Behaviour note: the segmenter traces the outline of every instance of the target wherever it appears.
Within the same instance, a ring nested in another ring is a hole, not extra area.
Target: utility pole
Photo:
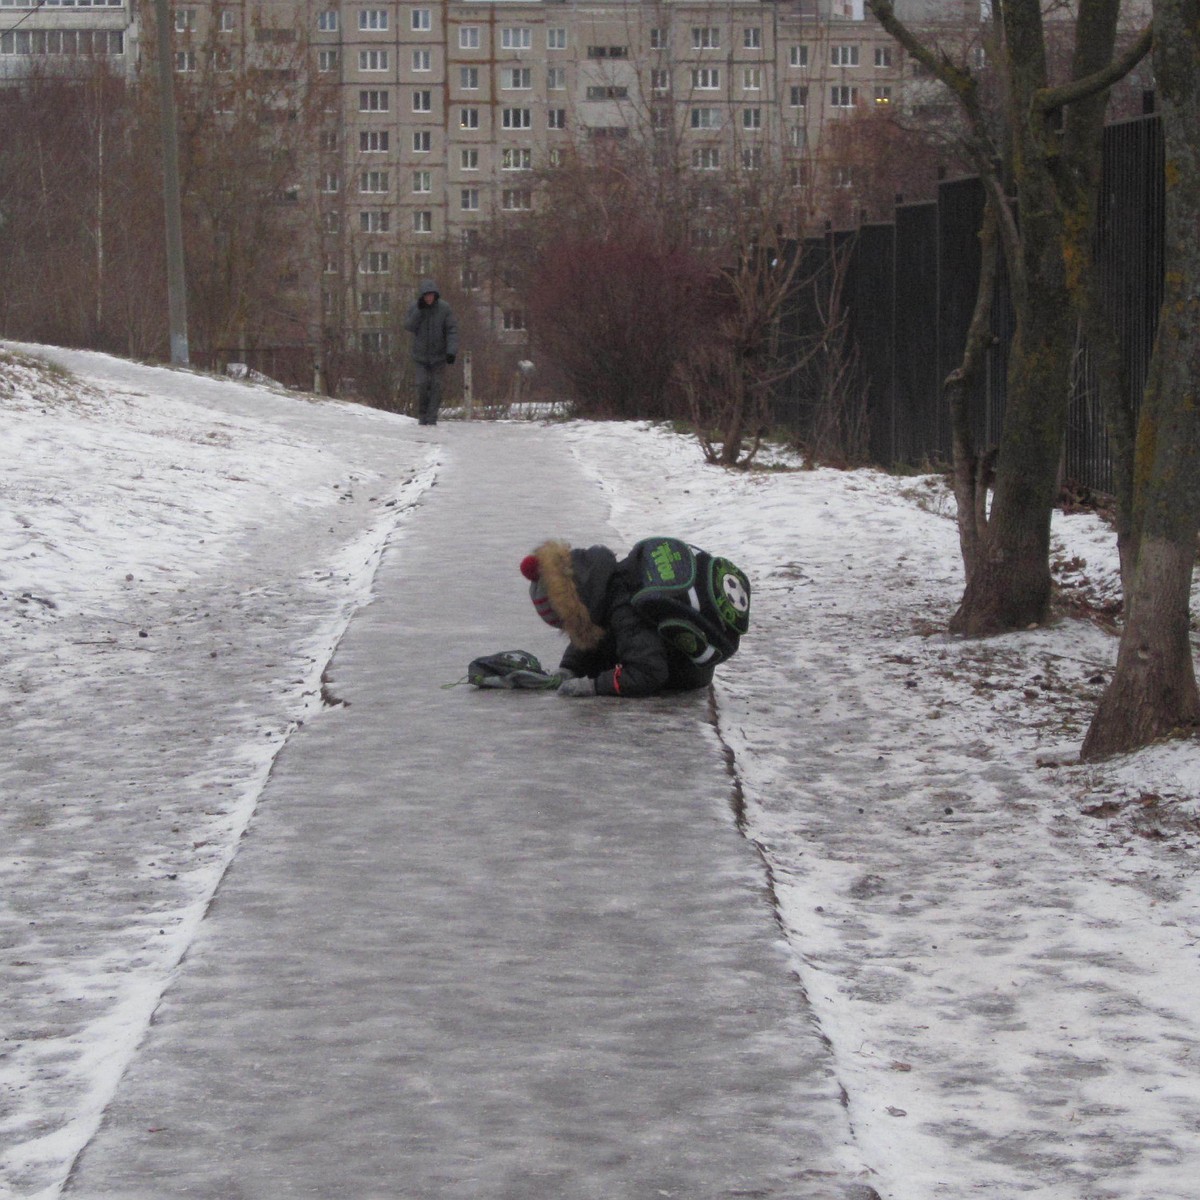
[[[155,0],[157,36],[165,212],[168,302],[171,362],[176,365],[187,365],[189,360],[186,301],[186,286],[182,234],[181,203],[178,161],[177,121],[174,97],[173,60],[170,23],[171,17],[168,0]]]

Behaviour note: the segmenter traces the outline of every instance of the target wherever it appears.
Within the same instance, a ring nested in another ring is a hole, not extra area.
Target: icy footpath
[[[529,427],[442,425],[413,455],[437,454],[438,475],[383,556],[370,603],[352,619],[309,707],[278,729],[259,716],[256,733],[275,747],[270,769],[242,786],[240,817],[252,816],[230,862],[236,822],[216,812],[222,880],[207,914],[179,914],[177,948],[191,945],[62,1193],[83,1198],[356,1196],[356,1200],[636,1200],[663,1195],[708,1200],[746,1194],[789,1200],[867,1198],[832,1063],[778,932],[761,861],[732,825],[729,778],[703,695],[628,704],[447,688],[475,653],[522,645],[553,661],[556,635],[537,624],[514,564],[543,535],[561,534],[580,544],[611,539],[604,500],[575,467],[561,440]],[[163,843],[149,865],[141,832],[115,827],[94,839],[139,861],[139,888],[184,873],[200,839],[185,831],[176,792],[222,797],[220,776],[160,756],[160,773],[181,772],[140,815],[160,823]],[[227,640],[261,644],[261,676],[305,690],[305,655],[271,641],[271,622],[304,596],[251,587],[247,578],[223,629]],[[168,746],[190,731],[186,672],[169,684],[152,671],[137,679],[133,742],[157,722],[169,721]],[[146,953],[146,927],[111,954],[116,973]],[[251,561],[289,543],[276,529],[248,547]],[[163,903],[147,905],[146,925],[167,929]],[[123,1059],[142,1030],[129,1018]],[[245,689],[225,693],[226,709],[245,703]],[[104,768],[96,761],[80,771],[80,787]],[[106,1015],[98,996],[92,1028]]]
[[[4,471],[0,479],[0,702],[0,951],[0,1196],[56,1196],[72,1159],[90,1136],[231,859],[279,751],[298,727],[323,709],[321,675],[353,612],[365,601],[384,544],[435,477],[439,450],[413,440],[410,423],[343,404],[308,402],[251,387],[79,353],[45,350],[46,355],[89,381],[63,380],[57,399],[22,389],[32,373],[11,368],[2,410]]]

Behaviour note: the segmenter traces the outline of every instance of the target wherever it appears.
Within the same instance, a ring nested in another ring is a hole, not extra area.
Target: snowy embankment
[[[1200,768],[1195,743],[1168,744],[1105,766],[1080,767],[1075,751],[1116,652],[1112,635],[1080,620],[978,643],[942,634],[960,587],[954,524],[937,481],[829,471],[734,474],[701,467],[693,443],[645,424],[529,426],[529,436],[563,438],[594,478],[611,521],[630,541],[657,532],[681,534],[735,559],[755,581],[752,633],[717,677],[719,734],[733,753],[746,833],[761,847],[798,975],[832,1048],[869,1181],[886,1200],[1041,1197],[1191,1200],[1200,1168],[1200,1029],[1195,876]],[[0,625],[3,629],[0,801],[0,1195],[55,1197],[202,917],[288,732],[337,698],[322,693],[322,667],[369,586],[385,540],[419,528],[418,502],[455,430],[420,431],[403,418],[95,356],[55,352],[89,384],[0,357]],[[1112,537],[1093,516],[1056,520],[1059,573],[1078,592],[1109,599],[1116,583]]]
[[[574,430],[576,449],[614,505],[613,523],[631,539],[662,531],[681,534],[735,558],[755,582],[752,629],[736,659],[717,673],[721,735],[735,754],[746,832],[762,849],[800,978],[835,1051],[855,1133],[880,1195],[898,1200],[960,1200],[964,1196],[1192,1200],[1200,1172],[1199,898],[1195,885],[1200,833],[1200,754],[1194,741],[1163,745],[1107,765],[1080,767],[1077,749],[1115,657],[1116,638],[1086,620],[1063,619],[1044,629],[981,641],[954,640],[942,632],[962,590],[956,528],[940,480],[902,480],[871,471],[731,474],[697,468],[694,447],[662,430],[591,426]],[[1102,606],[1119,593],[1112,533],[1093,515],[1055,516],[1055,564],[1065,597]]]
[[[274,760],[294,727],[322,709],[322,671],[354,610],[366,601],[383,544],[435,476],[438,449],[394,436],[400,420],[352,406],[304,401],[261,388],[56,351],[62,361],[105,377],[91,382],[43,370],[0,351],[0,619],[4,648],[0,677],[4,714],[0,760],[0,1031],[0,1195],[52,1196],[96,1123],[234,853]]]

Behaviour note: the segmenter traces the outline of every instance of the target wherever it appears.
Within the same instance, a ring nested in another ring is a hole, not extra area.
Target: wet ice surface
[[[329,688],[345,704],[295,734],[277,763],[246,839],[177,981],[65,1194],[86,1197],[152,1197],[168,1177],[175,1195],[254,1196],[600,1198],[851,1197],[847,1127],[830,1059],[792,974],[757,857],[732,826],[729,781],[702,694],[637,704],[441,688],[477,653],[502,647],[518,628],[542,644],[549,663],[556,643],[537,627],[515,564],[546,533],[546,496],[554,496],[556,528],[607,540],[601,512],[562,448],[509,427],[447,428],[442,471],[411,529],[386,555],[371,606],[356,617],[329,670]]]
[[[740,475],[701,469],[694,445],[649,426],[481,427],[485,455],[521,462],[530,481],[480,510],[508,522],[517,553],[480,552],[473,521],[422,540],[464,427],[424,431],[385,415],[64,352],[112,381],[69,401],[32,397],[0,363],[0,697],[0,1194],[51,1200],[114,1093],[106,1129],[83,1162],[74,1195],[121,1194],[113,1168],[130,1147],[154,1171],[182,1171],[169,1190],[146,1179],[143,1194],[275,1194],[256,1172],[255,1132],[277,1158],[328,1112],[327,1093],[352,1117],[308,1194],[348,1194],[334,1165],[393,1140],[388,1091],[403,1078],[405,1155],[447,1194],[588,1194],[606,1170],[698,1194],[655,1136],[715,1120],[674,1061],[704,1077],[723,1004],[745,1050],[729,1080],[747,1117],[693,1150],[695,1168],[715,1160],[714,1190],[752,1167],[768,1194],[815,1198],[868,1183],[890,1198],[1192,1198],[1198,1166],[1196,744],[1170,744],[1101,768],[1072,763],[1116,644],[1077,623],[974,644],[939,636],[960,589],[954,529],[934,487],[865,472]],[[749,832],[769,861],[790,957],[781,961],[776,926],[759,924],[761,875],[731,833],[720,751],[686,700],[633,705],[440,690],[475,653],[523,645],[553,661],[556,643],[533,617],[515,567],[530,528],[580,541],[676,532],[731,555],[755,580],[753,633],[717,678],[721,736],[735,752]],[[646,712],[672,752],[684,745],[682,833],[623,778],[608,805],[590,788],[564,803],[542,763],[608,745],[642,762]],[[1055,521],[1063,576],[1112,594],[1112,537],[1091,517]],[[683,961],[681,923],[732,904],[740,914],[673,989],[645,964]],[[563,1021],[586,1017],[587,1034],[556,1042],[519,1032],[535,989],[558,987]],[[423,1075],[390,1014],[417,1013],[453,1068]],[[408,941],[407,963],[436,1009],[389,985],[393,940],[378,913],[391,908]],[[773,979],[781,963],[802,981],[769,1011],[738,1008],[743,981]],[[207,1059],[227,1065],[229,1101],[255,1118],[229,1134],[204,1080]],[[421,914],[448,898],[453,954],[420,952]],[[551,485],[533,464],[569,446],[594,484]],[[404,681],[422,698],[408,723],[365,732]],[[521,816],[490,849],[465,853],[472,817]],[[492,912],[525,922],[536,957],[489,938]],[[572,870],[539,872],[533,893],[501,867],[569,854]],[[652,1003],[615,1019],[622,960]],[[674,841],[718,886],[667,871],[657,853]],[[614,1149],[610,1112],[624,1100],[640,1119],[627,1147]],[[550,1101],[504,1112],[487,1083],[504,1073],[514,1096]],[[386,538],[388,595],[360,610]],[[138,1056],[133,1053],[181,955],[193,948]],[[456,1036],[487,1021],[505,1035],[474,1051]],[[335,906],[311,900],[348,873],[357,885]],[[627,878],[648,860],[664,885],[637,891]],[[612,875],[622,890],[601,904],[579,897]],[[494,759],[507,787],[485,796],[478,781]],[[367,870],[376,842],[405,872]],[[814,1020],[831,1053],[788,1057],[809,1044]],[[477,587],[429,587],[429,578],[466,574]],[[309,967],[308,947],[339,964],[332,976]],[[707,1021],[677,1020],[697,990]],[[604,987],[571,991],[582,963]],[[586,1103],[605,1118],[584,1126],[569,1114]],[[331,674],[323,666],[356,611]],[[531,1169],[521,1139],[552,1165]],[[490,1137],[487,1167],[467,1147]],[[209,920],[204,906],[231,861]],[[715,967],[725,984],[692,984]]]

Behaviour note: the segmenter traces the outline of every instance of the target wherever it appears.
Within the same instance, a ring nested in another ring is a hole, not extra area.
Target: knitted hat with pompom
[[[557,628],[562,628],[562,621],[555,612],[551,604],[545,582],[542,578],[541,565],[537,555],[531,554],[523,558],[520,565],[521,574],[530,581],[530,597],[539,616],[547,623]]]

